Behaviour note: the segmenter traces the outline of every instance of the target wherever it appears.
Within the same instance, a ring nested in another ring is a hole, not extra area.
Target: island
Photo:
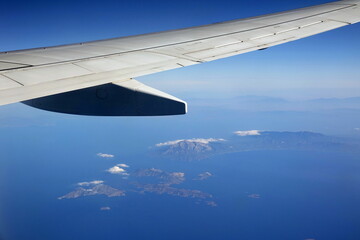
[[[81,197],[99,195],[104,195],[108,197],[114,197],[125,196],[125,192],[121,190],[117,189],[114,188],[104,184],[98,184],[90,188],[79,187],[74,191],[73,191],[65,195],[58,198],[59,200],[66,199],[73,199]]]

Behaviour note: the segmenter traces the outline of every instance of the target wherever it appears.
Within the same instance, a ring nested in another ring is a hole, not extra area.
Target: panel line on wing
[[[323,23],[325,21],[320,20],[322,21],[319,21],[315,22],[300,26],[300,28],[304,28],[319,24]]]
[[[288,29],[277,32],[276,33],[277,35],[290,32],[293,31],[298,30],[302,27],[294,27],[289,29]]]
[[[33,65],[19,63],[7,61],[0,60],[0,63],[5,63],[14,64],[26,66],[30,67]]]
[[[8,76],[0,74],[0,76],[1,76],[10,80],[11,81],[12,81],[22,86],[26,86],[24,84]]]
[[[351,25],[352,23],[344,21],[333,19],[327,19],[328,21],[332,21],[340,23],[345,23],[343,24]]]
[[[245,41],[237,41],[229,43],[228,43],[215,46],[214,48],[219,48],[228,46],[233,45],[235,45],[243,42]]]
[[[177,58],[184,60],[190,61],[196,63],[201,63],[203,62],[198,59],[183,55],[177,54],[173,54],[161,52],[151,50],[147,50],[145,51],[141,51],[143,52],[152,53],[165,56]]]
[[[288,42],[296,39],[295,37],[291,37],[289,38],[283,39],[271,42],[264,44],[256,45],[249,47],[241,49],[235,51],[231,51],[219,53],[216,54],[207,52],[204,51],[204,55],[202,56],[201,57],[206,60],[204,61],[209,61],[213,59],[211,58],[217,58],[215,59],[236,55],[240,53],[244,53],[249,52],[253,50],[257,50],[267,48],[284,42]],[[201,52],[197,52],[200,54],[201,54]]]
[[[24,64],[20,63],[16,63],[8,61],[4,61],[0,60],[0,72],[3,71],[7,70],[11,70],[30,67],[33,65]]]

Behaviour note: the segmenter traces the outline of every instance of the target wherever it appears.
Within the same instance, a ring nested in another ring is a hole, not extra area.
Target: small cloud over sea
[[[129,175],[126,170],[125,168],[128,168],[129,166],[125,164],[118,164],[106,170],[108,172],[112,174],[115,174],[125,176],[129,176]]]
[[[117,164],[118,167],[125,168],[129,168],[130,166],[126,164],[122,164],[124,163],[121,164]]]
[[[96,155],[102,158],[113,158],[116,156],[112,154],[103,153],[99,153]]]
[[[112,209],[109,207],[101,207],[100,210],[103,211],[109,211]]]
[[[105,182],[101,180],[93,180],[95,181],[85,182],[80,182],[76,184],[79,186],[92,186],[102,184]]]
[[[235,135],[242,136],[257,136],[261,135],[261,131],[259,130],[250,130],[248,131],[238,131],[234,132]]]

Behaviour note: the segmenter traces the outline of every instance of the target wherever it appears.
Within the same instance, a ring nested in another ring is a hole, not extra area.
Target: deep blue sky
[[[290,98],[343,97],[359,96],[360,87],[360,70],[358,64],[360,56],[360,24],[359,24],[280,46],[264,51],[246,54],[206,64],[139,78],[148,84],[184,98],[197,96],[206,97],[219,97],[254,94],[278,96]],[[329,2],[324,0],[266,1],[261,0],[256,2],[248,0],[197,1],[187,0],[179,2],[175,1],[120,1],[105,0],[101,1],[8,1],[2,4],[0,19],[0,27],[1,31],[0,46],[1,51],[71,43],[173,29],[259,15]]]

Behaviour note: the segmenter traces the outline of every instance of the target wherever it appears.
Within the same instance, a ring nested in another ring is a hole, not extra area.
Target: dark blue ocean
[[[51,141],[47,146],[47,153],[51,150],[51,156],[44,156],[40,150],[15,151],[11,155],[12,164],[2,164],[1,199],[1,228],[2,240],[41,239],[195,239],[338,239],[356,240],[360,239],[360,173],[359,157],[345,153],[289,151],[260,151],[236,153],[217,156],[200,161],[185,162],[160,158],[149,154],[148,150],[132,151],[113,149],[116,159],[99,159],[94,149],[58,148],[51,149]],[[121,189],[127,186],[128,180],[106,173],[105,169],[121,162],[128,164],[132,170],[153,167],[169,171],[180,171],[185,173],[186,181],[178,187],[196,189],[212,194],[217,207],[213,207],[200,203],[195,199],[149,193],[141,194],[130,191],[123,197],[110,198],[103,196],[93,196],[75,199],[58,200],[57,197],[73,190],[77,182],[102,179],[109,185]],[[213,177],[203,181],[193,181],[198,174],[206,171],[212,172]],[[102,206],[112,207],[110,211],[99,211]],[[248,197],[252,194],[257,194],[258,198]]]

